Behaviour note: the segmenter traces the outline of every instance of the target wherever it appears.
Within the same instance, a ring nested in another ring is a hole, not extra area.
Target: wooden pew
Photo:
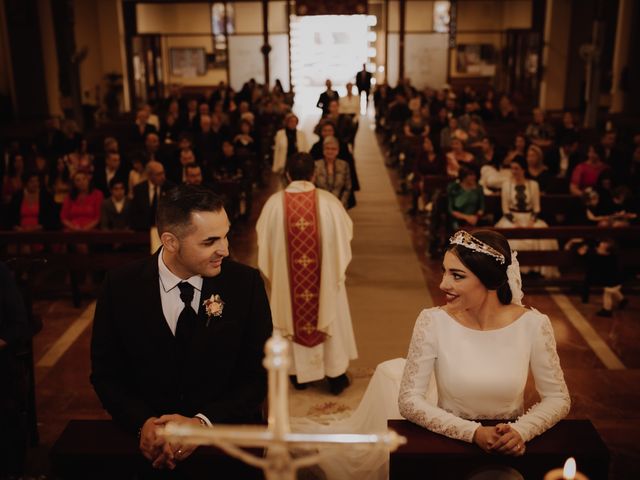
[[[144,232],[120,231],[97,231],[77,232],[55,231],[22,232],[10,231],[0,231],[0,260],[21,259],[36,259],[47,264],[47,269],[71,271],[71,287],[74,305],[79,306],[80,302],[79,286],[77,282],[77,272],[103,271],[126,264],[149,255],[150,235]],[[42,245],[42,250],[29,253],[22,253],[19,247],[24,245]],[[89,245],[90,250],[88,254],[77,253],[73,247],[79,244]],[[112,245],[119,245],[119,249],[113,250]],[[15,252],[11,250],[10,246],[14,246]]]
[[[579,470],[591,480],[607,479],[610,458],[609,451],[592,424],[589,420],[563,420],[541,435],[528,442],[525,454],[520,457],[487,454],[474,444],[459,441],[432,432],[422,427],[405,420],[390,420],[387,425],[399,434],[406,437],[408,442],[390,455],[390,480],[406,480],[430,478],[437,479],[466,479],[474,473],[493,467],[509,467],[515,469],[526,479],[542,479],[548,471],[562,466],[568,457],[575,457]],[[488,422],[483,420],[482,424],[496,424],[497,422]],[[486,476],[482,478],[497,478]]]
[[[148,478],[153,472],[148,462],[141,454],[136,436],[123,431],[110,420],[71,420],[52,448],[50,453],[52,468],[55,477],[64,480],[83,480],[88,479],[101,480]],[[264,478],[261,471],[231,457],[214,447],[200,447],[186,460],[179,465],[172,475],[160,478],[217,479],[239,479],[256,480]]]
[[[615,240],[619,248],[619,257],[623,274],[634,274],[640,269],[640,226],[636,226],[603,228],[594,226],[551,226],[544,228],[491,228],[509,239],[553,239],[558,240],[561,249],[553,251],[518,251],[518,259],[520,264],[524,266],[551,265],[559,267],[563,273],[559,279],[540,279],[539,283],[546,285],[553,283],[557,284],[574,283],[583,279],[585,263],[583,259],[570,250],[566,250],[562,247],[571,239],[581,239],[594,241],[600,239],[610,238]],[[477,228],[469,228],[470,233]]]

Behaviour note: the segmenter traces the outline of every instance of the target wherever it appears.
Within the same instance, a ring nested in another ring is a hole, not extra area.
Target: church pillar
[[[544,25],[544,45],[542,59],[542,79],[540,88],[539,105],[546,110],[561,110],[565,108],[565,98],[570,34],[570,29],[566,26],[571,24],[571,0],[547,0],[546,9],[546,21]]]
[[[264,82],[266,86],[269,86],[270,78],[270,71],[269,54],[271,50],[271,46],[269,44],[268,19],[269,8],[268,4],[268,0],[262,0],[263,37],[263,45],[261,48],[261,52],[263,56],[264,68],[264,72],[265,78]]]
[[[633,4],[634,0],[619,0],[615,40],[614,55],[612,69],[611,105],[610,110],[611,113],[619,113],[625,110],[625,88],[623,84],[623,78],[628,67],[632,21],[634,17],[633,12]]]
[[[47,101],[46,80],[43,64],[43,57],[38,7],[37,0],[5,0],[0,6],[3,7],[3,36],[2,40],[7,46],[7,58],[2,62],[7,64],[10,77],[8,82],[12,100],[14,117],[26,119],[38,119],[48,116],[49,110]]]
[[[405,70],[405,57],[404,53],[405,47],[405,27],[406,21],[405,17],[406,13],[406,0],[399,0],[399,20],[400,24],[399,33],[399,53],[398,51],[399,59],[398,58],[399,65],[398,76],[399,80],[404,80]]]

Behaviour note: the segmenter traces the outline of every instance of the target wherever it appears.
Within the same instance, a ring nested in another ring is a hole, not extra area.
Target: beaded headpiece
[[[460,230],[453,235],[449,240],[450,244],[460,245],[471,250],[494,257],[499,263],[504,264],[505,262],[505,256],[486,243],[478,239],[466,231]]]

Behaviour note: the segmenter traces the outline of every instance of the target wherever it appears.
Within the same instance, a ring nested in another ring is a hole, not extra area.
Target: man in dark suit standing
[[[138,432],[141,452],[157,468],[173,468],[192,453],[195,447],[170,444],[157,436],[156,430],[167,423],[206,425],[262,422],[261,409],[267,390],[267,376],[262,364],[264,343],[272,333],[271,314],[263,282],[257,270],[227,259],[229,223],[221,198],[201,186],[179,185],[159,201],[157,224],[162,244],[156,255],[108,273],[96,306],[91,347],[92,369],[91,380],[103,405],[117,423],[132,433]]]
[[[108,198],[111,194],[110,189],[110,182],[115,178],[121,180],[126,184],[128,176],[128,173],[122,164],[120,154],[116,151],[106,151],[103,164],[96,162],[96,166],[94,171],[93,178],[94,187],[102,191],[104,198]]]
[[[336,91],[332,89],[332,83],[330,79],[326,79],[326,90],[320,95],[316,106],[322,109],[323,115],[324,117],[329,111],[329,103],[333,100],[339,101],[339,96]]]
[[[133,197],[131,207],[131,226],[134,230],[141,231],[149,230],[155,223],[158,204],[161,198],[173,187],[172,183],[166,180],[164,167],[160,162],[154,161],[150,161],[145,168],[148,180],[135,186],[133,190]]]
[[[366,96],[367,106],[368,106],[369,97],[371,85],[372,74],[366,70],[366,64],[363,64],[363,69],[356,74],[356,88],[357,86],[359,97],[364,90]]]

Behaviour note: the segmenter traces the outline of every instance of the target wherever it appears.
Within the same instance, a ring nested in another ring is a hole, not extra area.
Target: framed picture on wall
[[[491,44],[458,44],[455,50],[455,74],[461,76],[494,76],[496,72],[497,57],[495,46]]]
[[[170,47],[170,71],[171,75],[176,76],[188,77],[205,76],[207,69],[207,61],[205,49],[201,47]]]

